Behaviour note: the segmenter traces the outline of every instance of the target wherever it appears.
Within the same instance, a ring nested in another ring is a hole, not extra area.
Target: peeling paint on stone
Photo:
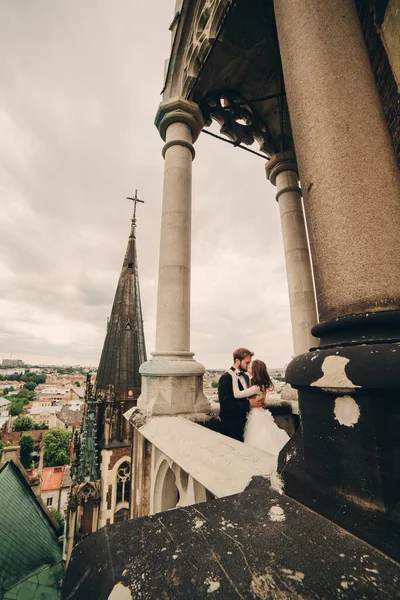
[[[345,372],[345,368],[349,361],[348,358],[340,356],[327,356],[324,361],[321,367],[323,374],[321,378],[311,383],[311,386],[314,386],[324,388],[357,388],[361,387],[352,383]]]
[[[358,423],[360,416],[360,409],[357,403],[351,396],[346,395],[335,399],[334,414],[336,420],[342,425],[349,427],[354,427],[355,424]]]
[[[204,524],[206,522],[200,519],[195,519],[194,524],[195,529],[198,529],[201,528]]]
[[[214,579],[209,578],[205,580],[205,584],[208,585],[207,593],[212,593],[216,591],[220,588],[220,583],[219,581]]]
[[[348,589],[349,585],[347,581],[342,581],[340,585],[341,585],[343,589]]]
[[[275,472],[272,473],[270,478],[271,488],[276,491],[280,494],[282,495],[284,491],[284,484],[283,480],[276,470]]]
[[[304,573],[300,571],[294,571],[290,569],[286,568],[284,568],[280,570],[286,574],[288,578],[303,584],[304,577]]]
[[[276,505],[275,505],[270,508],[270,509],[268,514],[271,521],[277,522],[281,522],[285,521],[285,515],[283,510],[280,506]]]
[[[113,589],[108,597],[108,600],[132,600],[132,595],[130,589],[119,582],[113,588]]]

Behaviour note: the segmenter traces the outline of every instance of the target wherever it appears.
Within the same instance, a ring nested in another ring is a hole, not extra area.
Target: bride
[[[278,455],[283,446],[288,442],[290,438],[286,432],[277,426],[270,411],[263,408],[251,408],[247,416],[247,420],[244,431],[244,443],[272,454]],[[273,388],[273,385],[267,370],[266,364],[260,360],[254,360],[251,365],[252,371],[251,386],[243,391],[239,390],[237,378],[233,377],[233,392],[235,398],[247,398],[255,395],[256,397],[261,398],[265,401],[267,391]]]

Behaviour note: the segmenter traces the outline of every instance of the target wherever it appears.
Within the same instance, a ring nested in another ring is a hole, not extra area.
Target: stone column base
[[[368,342],[359,345],[326,347],[294,358],[286,370],[286,378],[298,390],[301,420],[300,428],[279,455],[278,470],[284,482],[285,493],[360,537],[398,561],[400,557],[400,443],[399,439],[400,407],[398,400],[400,389],[399,364],[399,342],[374,341],[371,334]],[[376,318],[376,329],[383,318]],[[391,330],[396,333],[394,321]],[[374,316],[364,317],[374,321]]]
[[[193,360],[193,353],[185,352],[169,352],[167,353],[153,353],[153,359],[142,364],[140,370],[142,377],[142,391],[137,404],[139,409],[149,415],[167,415],[210,412],[211,407],[210,403],[203,393],[203,375],[205,371],[204,366]]]

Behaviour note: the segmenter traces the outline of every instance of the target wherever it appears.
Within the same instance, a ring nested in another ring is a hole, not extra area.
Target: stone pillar
[[[77,511],[77,505],[70,509],[69,516],[68,530],[67,534],[66,555],[66,564],[68,565],[74,545],[74,539],[76,527]]]
[[[311,333],[311,329],[317,322],[317,317],[311,265],[301,199],[301,190],[298,184],[297,165],[292,153],[281,153],[273,156],[266,164],[266,173],[268,178],[277,189],[276,199],[279,203],[289,296],[292,328],[294,355],[299,355],[318,345],[318,341]]]
[[[297,0],[293,2],[274,0],[277,27],[282,63],[308,229],[320,323],[313,330],[313,334],[321,338],[319,350],[296,357],[287,368],[287,379],[299,392],[301,430],[283,450],[279,460],[286,492],[399,560],[399,525],[394,515],[400,502],[400,441],[397,431],[400,415],[399,395],[400,391],[399,348],[400,332],[400,175],[369,61],[354,3],[350,0]],[[286,462],[287,452],[293,457]]]
[[[202,365],[193,360],[194,355],[190,350],[190,281],[191,259],[191,207],[192,161],[195,155],[193,145],[203,126],[202,115],[196,103],[180,98],[175,98],[161,103],[156,118],[156,124],[165,143],[162,153],[165,159],[159,269],[156,335],[156,349],[152,360],[142,364],[140,371],[142,375],[142,392],[138,402],[138,407],[150,414],[175,414],[208,410],[209,404],[202,391],[202,376],[205,370]]]

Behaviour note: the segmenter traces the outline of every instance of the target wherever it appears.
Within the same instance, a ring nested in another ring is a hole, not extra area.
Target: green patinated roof
[[[17,466],[11,460],[0,469],[0,598],[2,598],[5,591],[32,575],[34,571],[46,566],[51,567],[62,560],[62,551],[57,539],[56,531],[32,490]]]
[[[65,568],[63,560],[50,567],[45,567],[33,573],[25,579],[21,581],[11,588],[7,590],[1,600],[58,600],[61,596],[61,589],[60,582],[63,577]]]

